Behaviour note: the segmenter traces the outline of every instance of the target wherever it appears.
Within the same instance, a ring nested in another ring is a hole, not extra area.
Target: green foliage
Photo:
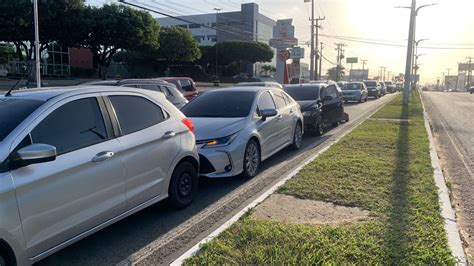
[[[429,144],[423,118],[423,111],[418,94],[413,92],[409,108],[404,107],[399,96],[362,125],[349,134],[301,171],[280,188],[279,192],[302,198],[325,201],[347,206],[356,206],[371,211],[371,218],[366,222],[333,226],[321,226],[261,221],[248,217],[244,217],[214,240],[203,246],[200,252],[185,263],[190,264],[220,264],[263,265],[279,264],[290,265],[454,265],[456,261],[451,254],[444,229],[444,221],[440,214],[437,190],[434,180],[429,153]],[[409,122],[385,120],[388,119],[409,119]]]
[[[158,50],[157,60],[163,60],[169,62],[193,62],[201,57],[201,52],[198,46],[197,42],[193,37],[191,32],[187,29],[180,27],[172,26],[174,27],[166,27],[161,29],[160,34],[160,47]]]
[[[86,25],[90,30],[88,36],[82,46],[91,49],[92,53],[97,56],[100,69],[101,77],[105,78],[107,69],[115,53],[120,49],[133,50],[144,50],[146,51],[159,49],[159,32],[160,28],[157,22],[148,12],[136,10],[122,5],[105,5],[99,8],[93,7],[88,7]]]
[[[217,44],[218,54],[218,65],[222,68],[237,64],[240,72],[244,72],[246,65],[258,62],[269,62],[273,59],[274,51],[269,45],[260,42],[250,41],[227,41]],[[216,50],[216,46],[204,46],[200,47],[202,55],[200,62],[201,66],[207,69],[215,68]]]
[[[15,58],[15,52],[14,47],[10,44],[0,44],[0,64],[5,64],[9,63],[9,61]]]

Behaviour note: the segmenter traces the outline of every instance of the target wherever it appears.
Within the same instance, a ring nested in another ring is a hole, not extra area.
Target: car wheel
[[[257,174],[259,170],[261,160],[260,151],[259,147],[257,143],[254,139],[252,139],[247,143],[244,156],[244,163],[243,176],[247,178],[251,178],[257,175]]]
[[[302,128],[300,123],[298,122],[297,121],[295,128],[293,137],[293,141],[292,146],[291,144],[292,149],[297,150],[301,147],[302,141]]]
[[[171,206],[177,209],[182,209],[190,205],[196,197],[198,189],[198,170],[189,162],[184,161],[178,164],[173,173],[170,183],[168,191],[169,197],[168,201]]]
[[[332,124],[333,127],[338,127],[340,122],[338,121],[334,122]]]
[[[319,121],[314,130],[314,134],[317,136],[322,136],[324,133],[324,123],[322,118],[320,118]]]

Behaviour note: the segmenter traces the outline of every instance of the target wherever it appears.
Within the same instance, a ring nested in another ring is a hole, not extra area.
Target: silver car
[[[368,91],[366,85],[362,82],[348,82],[350,83],[345,83],[342,89],[343,94],[343,98],[345,102],[352,101],[357,101],[360,103],[364,102],[368,100]]]
[[[200,174],[207,177],[216,178],[234,176],[242,173],[245,177],[253,177],[259,172],[260,163],[289,145],[298,150],[301,146],[303,131],[303,118],[298,104],[281,89],[262,87],[233,87],[224,89],[209,91],[199,96],[188,104],[182,109],[183,113],[193,120],[196,131],[196,136],[201,165]]]
[[[197,192],[199,163],[192,123],[160,93],[148,90],[101,86],[91,86],[66,89],[48,89],[23,91],[0,97],[0,192],[0,265],[26,265],[31,264],[115,222],[159,201],[166,199],[176,208],[184,208],[192,202]]]
[[[125,79],[121,80],[108,80],[88,82],[83,85],[116,86],[139,88],[146,89],[161,92],[165,95],[166,99],[175,105],[179,109],[189,102],[188,101],[174,84],[165,81],[153,79]]]

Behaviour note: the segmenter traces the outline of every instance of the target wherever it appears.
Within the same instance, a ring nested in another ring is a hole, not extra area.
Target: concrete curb
[[[372,115],[376,113],[382,108],[383,108],[389,101],[377,108],[371,115],[357,123],[351,128],[336,139],[331,142],[325,147],[314,155],[308,158],[300,164],[284,178],[275,184],[264,193],[257,198],[249,204],[223,224],[198,243],[192,247],[178,258],[169,264],[172,266],[179,266],[183,264],[185,260],[191,257],[197,253],[200,249],[203,244],[207,243],[216,237],[221,233],[227,229],[236,222],[251,209],[259,204],[272,194],[280,187],[285,184],[288,180],[292,178],[301,171],[304,167],[312,162],[331,147],[363,123],[369,119]]]
[[[439,160],[438,154],[435,147],[435,143],[431,129],[429,120],[429,116],[426,110],[421,93],[420,91],[420,97],[423,108],[424,120],[430,144],[430,153],[432,165],[434,172],[434,177],[436,185],[438,188],[439,200],[441,208],[441,214],[445,221],[445,229],[448,239],[448,243],[454,257],[458,258],[458,265],[467,265],[467,262],[463,247],[462,242],[456,221],[455,213],[453,209],[450,201],[448,189],[446,185],[445,180]]]

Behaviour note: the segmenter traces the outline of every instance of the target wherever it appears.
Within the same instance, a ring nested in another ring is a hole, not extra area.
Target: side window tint
[[[268,91],[262,93],[259,98],[258,105],[257,105],[259,110],[270,109],[276,109],[274,102],[272,98],[272,97]]]
[[[31,137],[32,143],[40,143],[52,145],[56,147],[58,155],[62,154],[96,144],[107,139],[107,135],[102,115],[96,98],[86,98],[67,103],[54,111],[36,126],[31,133]]]
[[[181,81],[180,79],[181,86],[184,91],[193,91],[192,85],[190,81],[186,79],[182,79]]]
[[[282,109],[286,107],[286,104],[285,99],[281,92],[279,91],[273,91],[274,98],[277,109]]]
[[[173,96],[169,89],[167,89],[169,88],[165,86],[161,86],[161,88],[166,97],[170,97]]]
[[[128,134],[150,127],[161,122],[165,119],[162,109],[157,105],[142,97],[136,96],[109,96],[111,102],[113,106],[118,119],[119,124],[123,134]]]
[[[322,87],[320,91],[320,95],[321,99],[324,99],[328,94],[328,87]]]
[[[337,98],[338,96],[336,86],[332,85],[331,85],[329,86],[328,86],[326,90],[327,90],[327,95],[331,96],[333,98]]]

